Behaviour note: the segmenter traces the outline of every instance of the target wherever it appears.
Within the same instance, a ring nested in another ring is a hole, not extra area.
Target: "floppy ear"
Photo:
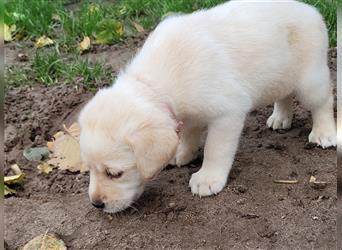
[[[132,134],[128,139],[127,137],[129,143],[135,154],[137,161],[137,167],[141,174],[145,179],[151,179],[163,169],[171,159],[174,155],[178,144],[178,137],[175,131],[171,128],[156,128],[145,126]]]

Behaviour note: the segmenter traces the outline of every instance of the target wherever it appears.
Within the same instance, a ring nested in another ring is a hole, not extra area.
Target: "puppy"
[[[312,112],[313,127],[308,140],[324,148],[336,145],[336,129],[333,114],[333,103],[327,61],[328,35],[326,27],[321,16],[312,6],[290,0],[278,2],[231,1],[208,10],[203,10],[187,15],[181,15],[165,18],[150,35],[141,50],[119,75],[112,87],[100,90],[81,112],[79,119],[81,130],[80,142],[82,159],[90,168],[89,196],[94,206],[102,208],[107,212],[115,212],[125,209],[143,193],[145,183],[153,178],[171,161],[180,166],[187,164],[196,157],[203,133],[207,133],[204,148],[204,157],[201,169],[192,175],[189,185],[193,194],[207,196],[219,193],[224,187],[233,162],[246,116],[250,110],[274,102],[274,111],[267,121],[267,126],[276,129],[290,129],[293,114],[292,101],[294,95]]]

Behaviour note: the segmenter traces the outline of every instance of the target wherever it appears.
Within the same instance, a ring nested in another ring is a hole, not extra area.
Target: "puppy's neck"
[[[158,88],[157,84],[154,83],[146,77],[141,75],[130,73],[132,74],[126,74],[120,76],[125,84],[129,84],[135,89],[133,90],[139,93],[143,93],[145,98],[152,104],[156,107],[171,119],[175,125],[175,131],[179,136],[184,124],[178,117],[171,99],[170,97],[162,93],[162,91]]]

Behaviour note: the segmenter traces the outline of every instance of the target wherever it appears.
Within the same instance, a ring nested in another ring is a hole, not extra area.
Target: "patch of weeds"
[[[63,10],[63,1],[61,0],[48,1],[44,0],[5,0],[4,22],[8,25],[16,24],[17,31],[30,36],[35,36],[50,35],[53,31],[54,26],[54,22],[53,17]]]
[[[90,63],[89,60],[83,59],[78,57],[73,60],[74,62],[68,65],[69,70],[68,71],[68,81],[74,81],[76,78],[79,81],[83,82],[86,87],[90,89],[94,89],[101,86],[110,85],[114,76],[110,67],[104,65],[98,62],[94,63]]]
[[[38,80],[42,82],[47,84],[51,84],[57,82],[60,77],[65,75],[67,70],[67,68],[63,58],[60,57],[59,53],[56,51],[46,53],[39,51],[37,51],[33,60],[32,64],[32,68],[34,71]]]
[[[33,60],[32,67],[35,74],[37,80],[45,84],[51,84],[61,82],[71,83],[76,81],[83,84],[90,89],[105,85],[110,84],[113,77],[111,69],[103,64],[99,63],[91,63],[87,60],[83,59],[78,56],[74,56],[71,58],[62,58],[60,54],[55,50],[53,51],[47,51],[43,52],[37,51]]]
[[[30,75],[30,71],[29,69],[25,69],[19,68],[16,66],[8,66],[10,67],[6,67],[4,76],[5,82],[5,90],[7,90],[12,87],[16,87],[24,85],[27,85],[31,79]]]

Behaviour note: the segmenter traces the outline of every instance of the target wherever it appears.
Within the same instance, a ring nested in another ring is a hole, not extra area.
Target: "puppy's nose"
[[[96,202],[92,202],[92,205],[97,208],[104,208],[105,206],[103,202],[101,201],[94,201]]]

